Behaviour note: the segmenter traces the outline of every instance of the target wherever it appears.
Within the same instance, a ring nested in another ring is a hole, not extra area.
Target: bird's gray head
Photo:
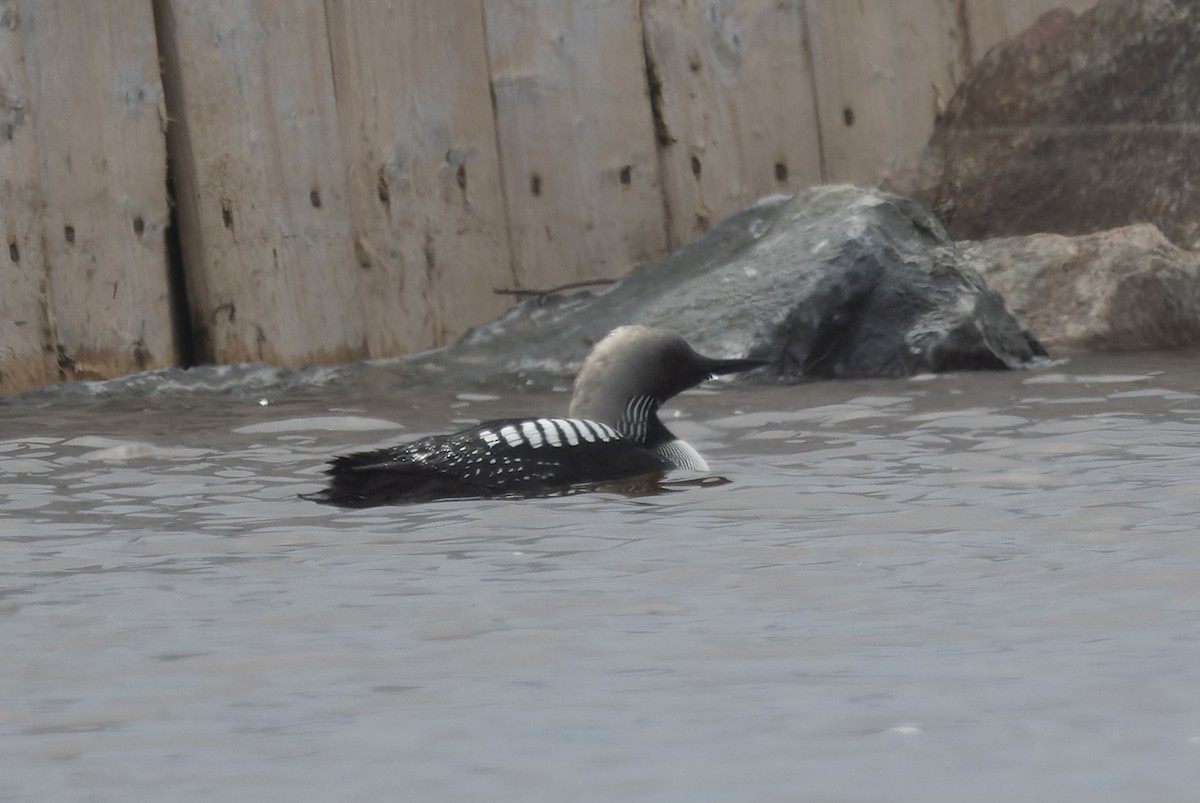
[[[630,401],[650,398],[648,413],[652,415],[659,405],[677,394],[714,376],[746,370],[765,364],[760,360],[738,359],[715,359],[698,354],[680,335],[641,325],[618,327],[596,344],[581,368],[576,379],[570,410],[571,417],[592,419],[616,426],[626,414]]]

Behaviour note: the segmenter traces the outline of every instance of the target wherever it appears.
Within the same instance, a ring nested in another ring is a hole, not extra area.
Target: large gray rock
[[[991,50],[961,83],[934,132],[924,165],[916,175],[891,184],[898,191],[922,200],[938,213],[955,239],[975,239],[1041,232],[1075,235],[1153,221],[1172,242],[1189,249],[1200,246],[1200,27],[1200,4],[1193,0],[1104,0],[1077,18],[1065,9],[1049,13],[1030,29]]]
[[[1039,234],[961,244],[965,257],[1005,299],[1018,318],[1036,332],[1049,349],[1116,351],[1172,348],[1200,343],[1200,256],[1171,244],[1153,224],[1141,224],[1073,238],[1054,234]]]
[[[702,352],[720,356],[749,355],[770,360],[770,372],[790,377],[892,377],[924,372],[1015,367],[1043,352],[972,269],[934,217],[920,205],[899,196],[847,186],[824,186],[766,200],[724,221],[696,242],[632,274],[605,291],[522,303],[498,320],[469,332],[457,345],[429,357],[472,367],[475,377],[500,376],[517,372],[569,375],[594,342],[617,325],[636,322],[676,330]]]
[[[595,342],[621,324],[641,323],[677,331],[701,352],[716,356],[753,356],[770,360],[769,374],[798,378],[901,376],[921,372],[1014,367],[1043,352],[967,262],[934,217],[920,205],[899,196],[846,186],[825,186],[764,200],[728,218],[698,240],[601,291],[556,295],[520,303],[496,320],[473,330],[452,346],[397,359],[295,370],[249,365],[148,372],[102,383],[74,383],[41,397],[218,391],[244,394],[341,386],[379,392],[394,385],[492,389],[568,381]]]

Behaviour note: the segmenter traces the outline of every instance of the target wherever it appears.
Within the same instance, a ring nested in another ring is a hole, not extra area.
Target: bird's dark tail
[[[364,464],[359,455],[349,455],[332,461],[328,470],[329,482],[327,487],[311,494],[302,494],[301,498],[318,503],[347,508],[361,508],[382,505],[421,502],[436,499],[472,497],[481,495],[482,488],[421,466],[402,467],[393,464],[385,467],[372,467]]]

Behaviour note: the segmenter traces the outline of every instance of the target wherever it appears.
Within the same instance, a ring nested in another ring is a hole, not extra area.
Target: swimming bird
[[[697,353],[680,335],[638,324],[618,327],[595,345],[576,376],[568,417],[512,418],[488,421],[452,434],[431,436],[393,447],[336,457],[328,465],[329,486],[304,498],[345,507],[364,507],[448,498],[540,495],[679,469],[708,471],[707,462],[693,447],[670,432],[658,416],[659,407],[671,397],[714,376],[744,371],[766,363],[752,359],[715,359]]]

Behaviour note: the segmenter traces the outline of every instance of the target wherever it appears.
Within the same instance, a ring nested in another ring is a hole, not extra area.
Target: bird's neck
[[[659,401],[651,396],[636,396],[627,400],[619,417],[613,425],[627,440],[652,448],[675,439],[674,435],[669,431],[658,416]]]

